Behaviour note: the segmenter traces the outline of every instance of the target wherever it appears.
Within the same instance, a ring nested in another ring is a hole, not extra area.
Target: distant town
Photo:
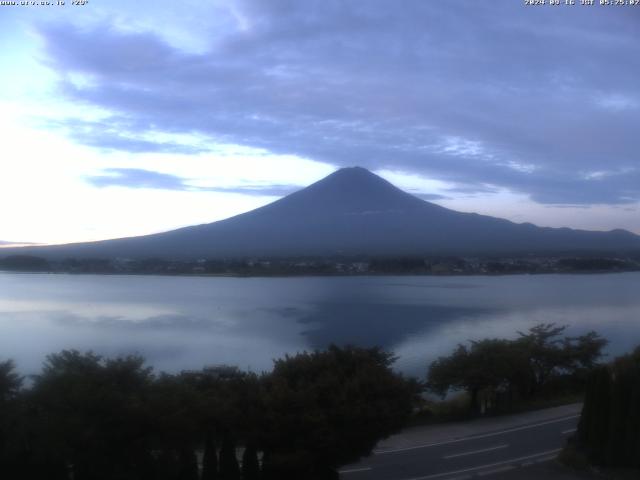
[[[471,275],[531,274],[558,273],[590,273],[640,271],[640,253],[619,256],[589,256],[581,255],[569,256],[461,257],[450,256],[444,257],[384,257],[362,258],[357,257],[307,258],[267,258],[168,260],[159,258],[137,259],[120,258],[112,259],[88,259],[70,258],[62,260],[49,260],[40,257],[25,255],[12,255],[0,260],[0,270],[26,272],[117,274],[182,275],[259,276],[332,275]]]

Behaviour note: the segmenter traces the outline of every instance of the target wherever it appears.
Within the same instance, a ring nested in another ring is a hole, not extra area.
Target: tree
[[[24,379],[15,372],[15,365],[12,360],[8,360],[0,363],[0,405],[1,405],[15,398],[19,392]]]
[[[506,393],[510,399],[514,389],[523,378],[525,360],[522,354],[511,341],[498,339],[487,339],[480,341],[471,341],[469,347],[460,344],[450,356],[439,358],[431,364],[428,375],[427,385],[430,390],[444,397],[452,389],[462,389],[468,392],[470,397],[470,408],[473,413],[480,413],[495,403],[498,393]],[[481,393],[485,394],[485,401],[481,402]]]
[[[583,443],[587,446],[589,456],[598,463],[604,463],[606,446],[608,438],[611,391],[611,376],[609,370],[605,365],[594,370],[589,377],[580,421],[578,427],[578,436],[582,438]]]
[[[51,266],[46,259],[40,257],[25,255],[12,255],[0,260],[0,268],[8,270],[37,272],[38,271],[47,271],[51,270]]]
[[[187,447],[181,449],[179,455],[180,471],[179,476],[179,480],[199,480],[198,468],[197,459],[194,449]]]
[[[610,365],[597,368],[589,375],[587,391],[577,433],[578,446],[584,451],[591,462],[598,465],[606,465],[614,467],[640,467],[640,346],[632,354],[621,356]]]
[[[595,332],[591,331],[578,337],[559,337],[566,330],[567,326],[557,326],[553,323],[537,325],[529,329],[528,333],[519,332],[520,337],[517,341],[528,359],[532,381],[529,396],[535,395],[549,384],[551,380],[563,376],[568,376],[584,388],[588,372],[598,365],[598,361],[602,356],[602,351],[608,342]]]
[[[245,448],[243,453],[242,464],[242,476],[243,480],[260,480],[260,467],[257,454],[257,450],[256,446],[252,443],[248,443]]]
[[[218,480],[218,458],[215,440],[212,433],[208,432],[205,436],[205,440],[203,456],[202,480]]]
[[[163,479],[180,480],[191,475],[193,468],[193,456],[196,449],[201,443],[199,410],[200,400],[199,394],[183,374],[175,375],[163,373],[157,377],[151,386],[147,408],[153,422],[148,431],[153,451],[158,455],[161,464],[157,470],[157,475]]]
[[[219,462],[220,468],[220,480],[240,480],[240,470],[236,455],[236,446],[231,433],[228,431],[224,433]]]
[[[427,380],[427,388],[431,391],[443,397],[452,389],[463,389],[467,391],[471,398],[471,407],[473,411],[477,408],[477,401],[479,390],[485,386],[484,379],[476,378],[473,372],[474,365],[471,359],[471,354],[469,348],[463,344],[459,344],[450,356],[441,356],[430,365]]]
[[[22,413],[18,401],[21,390],[23,379],[15,371],[15,365],[11,359],[0,363],[0,474],[8,478],[15,477],[22,474],[24,468],[19,459],[22,453],[19,446],[20,442],[18,440],[21,436],[20,425],[19,421]]]
[[[148,415],[147,400],[148,388],[152,380],[151,369],[144,366],[144,359],[134,356],[106,360],[90,352],[64,351],[58,354],[48,356],[40,375],[35,377],[32,394],[33,410],[37,416],[34,435],[38,438],[38,445],[34,454],[50,457],[67,465],[73,465],[73,477],[78,480],[90,479],[94,480],[119,478],[124,475],[135,473],[141,478],[148,478],[149,450],[149,437],[143,433],[151,430],[152,420]]]
[[[420,388],[417,382],[408,380],[390,369],[395,357],[379,348],[368,349],[330,346],[327,351],[302,353],[276,361],[272,373],[263,378],[263,393],[266,406],[267,427],[262,431],[261,446],[264,451],[263,472],[265,478],[290,479],[337,478],[335,471],[339,466],[352,462],[369,453],[378,441],[401,428],[411,412]]]
[[[568,337],[563,340],[563,349],[565,357],[565,367],[574,374],[580,374],[585,375],[589,371],[598,365],[598,360],[603,356],[602,351],[609,342],[594,331],[590,331],[585,334],[577,337]]]
[[[195,480],[199,477],[196,452],[204,448],[202,480],[227,479],[239,480],[241,474],[236,457],[236,444],[244,446],[242,473],[245,480],[260,478],[303,478],[311,480],[338,478],[336,468],[369,453],[379,439],[399,429],[410,414],[419,390],[419,384],[391,371],[394,358],[383,350],[332,347],[327,351],[301,354],[276,361],[273,373],[256,376],[231,367],[209,367],[199,371],[157,375],[137,356],[108,359],[90,352],[64,351],[47,357],[31,388],[22,391],[11,362],[0,363],[0,438],[0,462],[2,474],[11,478],[65,480]],[[9,429],[6,421],[17,422],[17,427]],[[18,447],[10,451],[5,448],[9,444]],[[264,471],[260,472],[259,451]]]
[[[235,442],[247,444],[251,443],[255,444],[255,440],[263,427],[262,418],[263,407],[260,395],[260,382],[255,374],[245,373],[234,367],[224,366],[207,367],[197,371],[184,372],[180,375],[182,379],[196,394],[196,403],[193,415],[198,424],[197,435],[204,444],[203,479],[234,478],[239,477],[239,469],[235,455]],[[216,455],[216,444],[222,444],[219,459]]]
[[[480,413],[489,408],[505,405],[510,408],[515,398],[527,399],[543,393],[554,394],[563,389],[574,391],[585,387],[587,373],[595,367],[607,342],[593,331],[578,337],[559,337],[567,328],[550,323],[535,325],[526,333],[519,332],[519,337],[514,340],[500,339],[487,339],[469,342],[469,346],[459,344],[450,356],[441,356],[429,366],[427,386],[432,392],[444,396],[452,390],[465,390],[469,393],[471,413]]]
[[[543,323],[530,328],[527,333],[519,332],[520,337],[517,341],[520,347],[527,357],[529,364],[532,382],[530,390],[531,395],[535,394],[538,389],[547,382],[549,378],[556,369],[567,365],[568,360],[562,348],[562,339],[557,338],[566,330],[567,326],[557,326],[553,323]]]

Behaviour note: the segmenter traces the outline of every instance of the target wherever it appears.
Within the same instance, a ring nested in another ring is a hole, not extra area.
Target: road
[[[364,459],[359,463],[345,467],[340,472],[342,480],[459,480],[483,477],[489,479],[499,475],[504,478],[504,472],[514,471],[513,478],[518,478],[517,469],[525,468],[554,459],[564,445],[569,435],[574,432],[578,421],[581,406],[577,404],[518,415],[447,425],[421,427],[406,431],[379,444],[373,455]]]

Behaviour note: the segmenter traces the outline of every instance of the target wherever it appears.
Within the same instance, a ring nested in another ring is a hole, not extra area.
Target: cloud
[[[181,178],[171,175],[140,169],[111,168],[103,170],[104,175],[89,176],[85,179],[93,185],[100,188],[114,186],[120,186],[130,188],[148,188],[172,190],[185,190],[186,186]]]
[[[413,195],[426,201],[431,201],[444,200],[450,198],[443,195],[438,194],[418,193],[413,193]]]
[[[101,150],[112,151],[123,151],[131,153],[161,153],[194,154],[205,152],[209,150],[207,147],[192,143],[170,141],[158,139],[157,131],[151,134],[144,132],[150,128],[146,126],[141,127],[130,120],[113,115],[104,119],[91,121],[75,118],[63,120],[58,119],[54,120],[49,119],[42,122],[45,128],[64,130],[67,137],[81,144],[95,147]]]
[[[488,186],[526,194],[536,202],[550,204],[622,204],[640,201],[640,164],[637,134],[640,111],[635,107],[640,60],[636,19],[626,11],[608,8],[525,8],[519,3],[503,1],[470,5],[465,1],[429,2],[414,0],[400,4],[378,1],[363,3],[324,1],[314,7],[308,2],[247,0],[234,3],[228,24],[217,28],[208,47],[198,52],[179,49],[151,29],[141,33],[121,30],[108,23],[94,23],[89,27],[50,23],[39,27],[47,63],[60,76],[60,92],[72,101],[109,111],[114,122],[90,122],[73,138],[90,146],[134,152],[199,147],[150,141],[148,132],[197,133],[218,142],[263,149],[276,154],[289,154],[339,166],[360,165],[374,169],[395,169],[454,184],[468,192],[482,193]],[[607,172],[600,178],[588,178],[591,172]],[[80,74],[87,82],[73,81]]]
[[[20,246],[36,245],[35,243],[29,242],[20,242],[4,241],[0,240],[0,248],[10,248]]]
[[[117,186],[136,189],[140,188],[185,191],[230,193],[238,193],[247,195],[268,196],[284,196],[301,188],[294,185],[259,185],[221,186],[198,186],[190,185],[188,180],[178,176],[141,169],[129,168],[108,168],[102,170],[102,174],[89,176],[84,179],[89,183],[100,188]]]
[[[235,193],[247,195],[266,196],[284,196],[301,189],[301,186],[287,185],[280,185],[274,184],[272,185],[246,185],[234,187],[200,187],[200,190],[217,192],[222,193]]]
[[[615,111],[632,110],[640,108],[640,101],[634,98],[618,94],[610,94],[602,96],[596,100],[596,103],[603,108]]]

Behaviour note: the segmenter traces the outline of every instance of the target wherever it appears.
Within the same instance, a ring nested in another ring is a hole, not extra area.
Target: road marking
[[[505,444],[503,445],[495,446],[473,451],[449,455],[442,457],[445,459],[449,459],[454,458],[486,452],[500,449],[507,448],[509,444]]]
[[[419,477],[413,477],[406,480],[426,480],[438,478],[485,469],[516,463],[538,457],[551,455],[552,454],[556,454],[563,449],[555,449],[526,456],[493,463],[454,471],[446,472]]]
[[[577,428],[572,428],[574,429],[570,429],[562,431],[561,434],[564,435],[572,433],[577,431]]]
[[[580,415],[574,415],[539,423],[517,427],[496,432],[466,437],[440,442],[418,445],[407,447],[385,450],[378,450],[373,452],[374,455],[378,455],[419,449],[468,441],[485,438],[523,430],[561,422],[580,417]]]
[[[550,456],[539,458],[533,461],[535,464],[547,462],[552,460],[557,457],[555,455],[551,455],[553,456]]]
[[[369,471],[373,469],[370,467],[363,467],[361,468],[357,468],[351,469],[341,470],[337,473],[344,474],[355,473],[360,472]]]
[[[484,471],[477,474],[480,477],[493,474],[500,473],[507,471],[509,471],[515,469],[516,467],[512,465],[508,465],[506,466],[500,467],[493,469]]]

